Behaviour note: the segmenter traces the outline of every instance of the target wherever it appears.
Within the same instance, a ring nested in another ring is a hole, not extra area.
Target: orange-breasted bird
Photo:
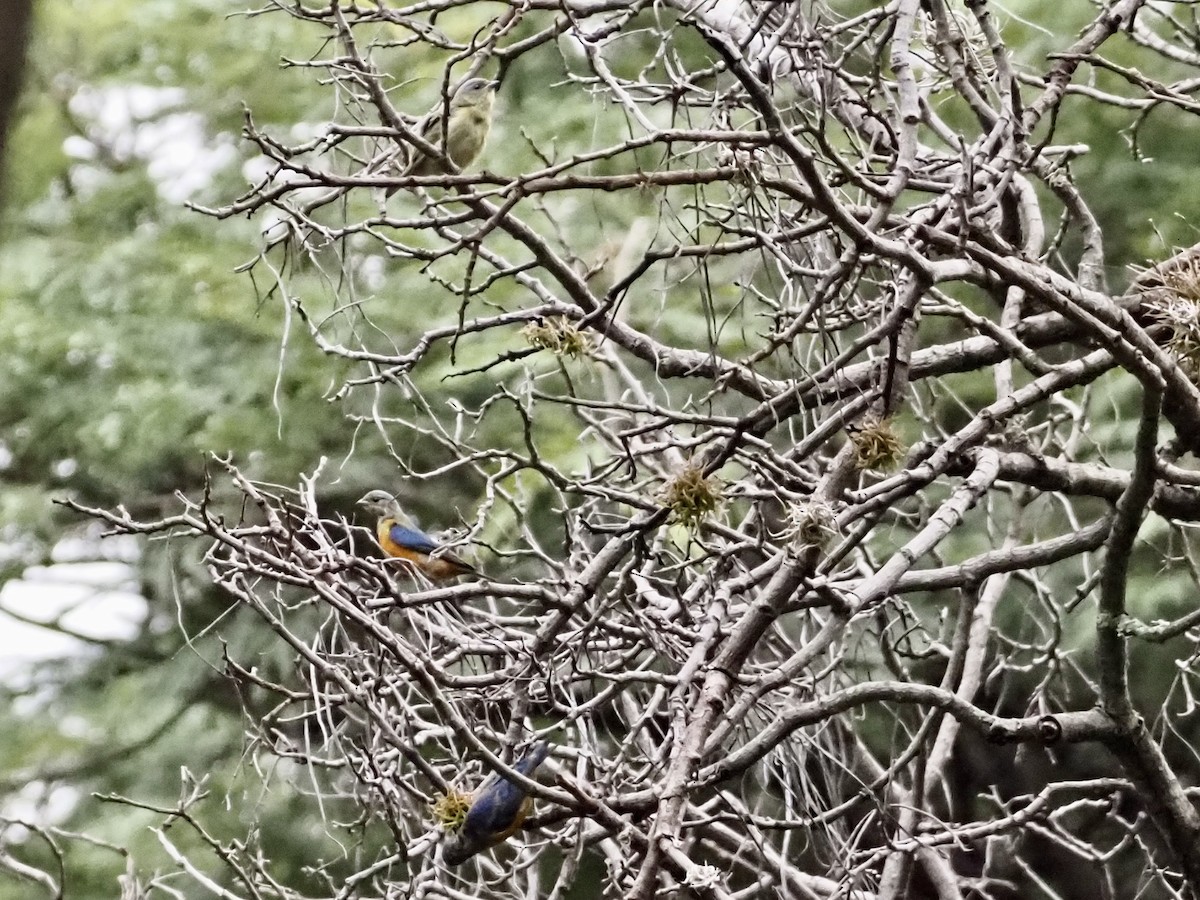
[[[467,574],[478,574],[477,570],[418,529],[393,496],[382,490],[372,490],[359,500],[358,504],[379,515],[376,527],[377,538],[383,551],[389,556],[406,560],[431,580],[441,581]]]
[[[527,791],[498,773],[493,773],[475,793],[462,827],[451,835],[443,848],[443,859],[447,865],[458,865],[482,850],[495,846],[515,834],[531,810],[534,802]],[[548,754],[550,745],[544,741],[539,741],[530,747],[511,768],[530,778]]]

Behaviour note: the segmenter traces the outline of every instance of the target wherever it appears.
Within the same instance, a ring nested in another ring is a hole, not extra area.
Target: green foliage
[[[253,223],[217,223],[165,199],[155,144],[111,156],[106,145],[84,166],[63,151],[65,139],[91,136],[68,102],[77,90],[123,92],[130,84],[183,91],[182,100],[132,126],[140,130],[177,111],[200,116],[195,138],[218,148],[242,125],[242,103],[252,104],[260,120],[292,123],[328,102],[303,76],[278,64],[285,45],[302,56],[301,40],[286,16],[231,22],[210,4],[171,1],[43,4],[33,54],[33,73],[10,149],[11,190],[0,254],[0,445],[5,451],[0,508],[6,543],[24,546],[26,559],[44,560],[59,537],[79,521],[48,502],[65,494],[89,505],[165,510],[176,489],[195,496],[207,483],[209,453],[230,454],[258,477],[293,482],[327,454],[344,455],[348,443],[343,407],[327,395],[342,368],[306,340],[282,346],[274,298],[259,298],[250,279],[233,271],[256,243]],[[251,821],[271,822],[285,838],[263,838],[285,874],[304,884],[302,868],[327,850],[325,834],[299,814],[303,802],[240,759],[242,705],[220,673],[222,642],[267,661],[282,648],[245,616],[232,616],[188,550],[146,547],[139,580],[153,607],[142,635],[130,643],[44,667],[37,701],[6,706],[0,770],[8,778],[40,773],[45,783],[6,783],[35,806],[66,796],[66,827],[128,849],[145,875],[166,857],[150,827],[165,817],[90,792],[171,808],[180,796],[182,768],[203,780],[210,797],[194,810],[225,839],[244,838]],[[127,859],[103,846],[70,840],[64,844],[67,897],[111,895]],[[7,847],[29,863],[57,870],[48,845],[35,835]],[[205,192],[219,197],[240,190],[244,146]],[[391,467],[378,457],[345,469],[357,486],[385,480]],[[168,832],[184,853],[212,857],[195,831],[178,824]],[[30,885],[0,879],[0,898],[27,898]],[[183,623],[195,642],[185,647],[175,622]]]

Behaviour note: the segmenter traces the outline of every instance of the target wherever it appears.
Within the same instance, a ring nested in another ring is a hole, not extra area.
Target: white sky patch
[[[73,787],[60,784],[50,788],[43,782],[35,781],[28,784],[8,798],[2,810],[4,817],[35,824],[44,827],[61,824],[66,821],[78,802],[81,793]],[[19,824],[6,833],[6,839],[18,845],[30,837],[30,831]]]
[[[8,582],[0,590],[0,681],[15,688],[29,683],[36,663],[59,658],[69,658],[99,652],[88,640],[129,640],[137,635],[148,612],[148,603],[138,592],[137,570],[130,563],[137,558],[137,540],[131,537],[103,540],[68,539],[59,543],[52,554],[54,565],[28,567],[22,578]]]
[[[375,254],[360,257],[358,261],[357,273],[363,283],[364,287],[371,291],[379,291],[386,285],[386,261],[383,256]]]
[[[148,603],[138,592],[138,570],[132,565],[140,556],[138,541],[133,535],[99,539],[99,527],[91,535],[61,540],[53,549],[51,566],[30,566],[20,579],[10,581],[0,588],[0,682],[17,690],[33,686],[34,665],[51,660],[95,655],[101,650],[87,640],[130,640],[137,635],[148,612]],[[80,795],[76,788],[33,781],[5,799],[0,816],[45,827],[63,823],[77,805]],[[14,713],[37,716],[42,687],[14,699]],[[91,725],[82,717],[68,717],[55,723],[64,735],[85,736]],[[20,843],[30,837],[27,830],[16,824],[6,834],[11,843]]]
[[[188,96],[182,88],[124,85],[120,86],[82,88],[68,101],[71,112],[87,125],[87,136],[70,136],[64,143],[64,153],[80,161],[73,174],[81,191],[95,190],[108,176],[103,160],[127,161],[137,159],[146,161],[148,174],[155,182],[162,197],[171,203],[181,203],[211,182],[217,171],[226,166],[237,156],[231,136],[219,135],[213,144],[208,137],[203,115],[182,108]]]

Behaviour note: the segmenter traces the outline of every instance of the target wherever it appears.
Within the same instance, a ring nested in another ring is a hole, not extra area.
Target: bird
[[[443,859],[447,865],[457,866],[475,854],[501,843],[516,833],[532,809],[533,801],[526,790],[499,773],[493,773],[475,793],[461,828],[452,833],[443,850]],[[530,779],[549,753],[549,743],[540,741],[531,746],[511,768]]]
[[[454,166],[451,170],[443,159],[430,156],[413,147],[413,156],[401,174],[424,176],[463,170],[478,157],[488,137],[498,82],[479,78],[472,78],[463,83],[454,93],[449,102],[449,121],[444,129],[442,118],[443,108],[441,104],[427,115],[421,127],[421,136],[425,141],[438,147]],[[389,187],[385,193],[389,198],[399,187]]]
[[[380,546],[389,557],[407,560],[418,570],[433,581],[443,581],[466,574],[479,574],[477,570],[418,529],[404,512],[396,499],[385,490],[371,490],[357,502],[363,507],[378,514],[376,533]]]

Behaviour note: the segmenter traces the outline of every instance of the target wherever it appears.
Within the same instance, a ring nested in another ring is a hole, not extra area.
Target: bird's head
[[[447,866],[457,866],[487,847],[487,842],[475,835],[464,831],[459,831],[448,838],[447,842],[443,845],[442,858]]]
[[[462,84],[454,94],[451,104],[453,109],[480,107],[489,110],[494,101],[498,82],[479,78],[472,78]]]
[[[357,504],[369,511],[384,516],[403,521],[405,517],[398,502],[392,495],[385,491],[376,489],[369,492],[357,501]]]

